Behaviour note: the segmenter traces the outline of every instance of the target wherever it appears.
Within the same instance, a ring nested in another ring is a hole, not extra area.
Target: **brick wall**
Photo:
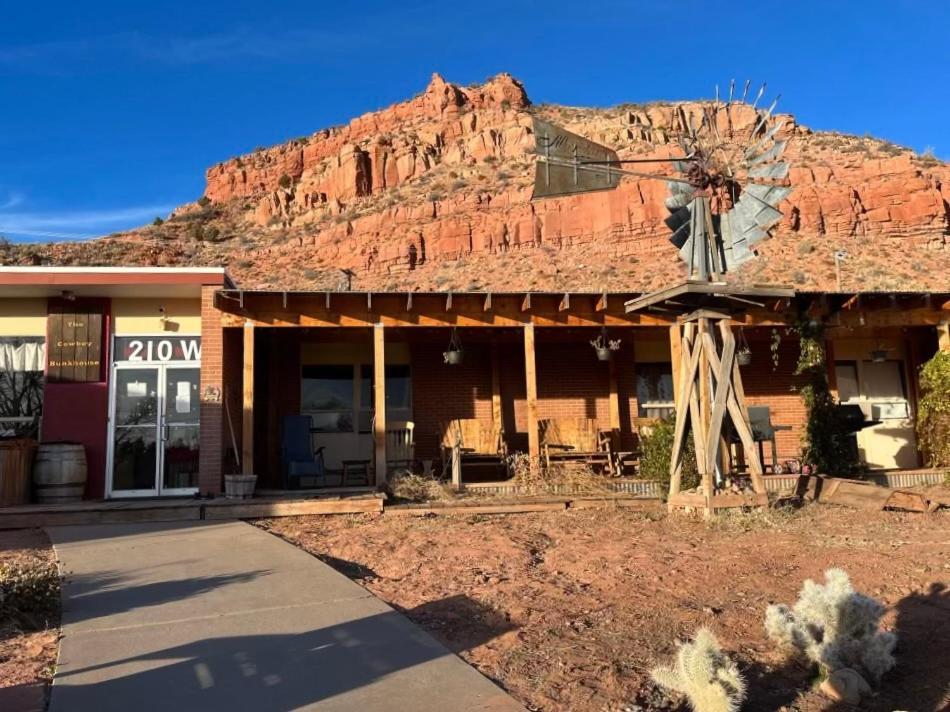
[[[753,353],[751,365],[741,368],[743,383],[748,406],[769,406],[772,425],[791,426],[791,430],[778,432],[776,439],[779,460],[799,458],[801,449],[801,439],[806,416],[804,404],[799,394],[791,389],[804,385],[804,379],[794,374],[799,354],[799,341],[793,336],[783,334],[778,353],[778,366],[774,365],[770,349],[769,329],[751,330],[747,329],[745,333]],[[766,446],[765,455],[769,458],[769,450]]]
[[[222,489],[222,452],[224,439],[222,410],[223,404],[223,382],[224,378],[223,359],[224,348],[220,314],[213,306],[213,298],[217,287],[203,285],[201,295],[202,352],[201,357],[200,398],[199,488],[202,493],[220,493]]]

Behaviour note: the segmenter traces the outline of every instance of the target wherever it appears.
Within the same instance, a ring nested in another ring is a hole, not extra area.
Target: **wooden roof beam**
[[[483,306],[483,311],[487,312],[492,310],[492,292],[487,292]]]
[[[570,309],[570,293],[565,293],[561,299],[558,307],[558,311],[566,311]]]
[[[453,307],[453,294],[450,290],[446,296],[445,309],[446,312],[452,311]]]
[[[598,299],[595,307],[595,311],[606,311],[608,307],[608,296],[606,290],[604,290],[601,295]]]
[[[521,307],[521,311],[527,311],[531,310],[532,306],[531,301],[531,292],[526,292],[523,298]]]
[[[406,311],[412,311],[413,305],[413,293],[411,290],[408,294],[407,298]]]

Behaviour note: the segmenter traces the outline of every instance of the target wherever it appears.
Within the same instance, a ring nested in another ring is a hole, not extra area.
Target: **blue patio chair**
[[[323,451],[324,446],[313,450],[311,436],[311,420],[309,416],[292,415],[283,417],[281,448],[281,456],[284,472],[284,486],[289,489],[300,489],[303,478],[312,479],[315,484],[324,484],[326,474]]]

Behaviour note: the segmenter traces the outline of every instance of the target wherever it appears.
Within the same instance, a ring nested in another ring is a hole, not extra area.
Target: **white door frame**
[[[200,487],[184,488],[162,488],[164,476],[164,449],[166,425],[166,406],[167,370],[172,369],[200,369],[200,361],[171,361],[149,360],[116,362],[112,361],[109,376],[108,429],[106,468],[106,499],[167,496],[187,496],[197,494]],[[117,371],[132,369],[154,369],[156,373],[156,421],[155,425],[156,445],[154,484],[153,488],[115,491],[113,487],[115,430],[115,415]],[[142,337],[191,338],[200,337],[200,334],[183,334],[163,332],[156,334],[113,334],[112,354],[114,359],[114,339],[118,337],[129,338]],[[197,424],[200,433],[200,418]]]

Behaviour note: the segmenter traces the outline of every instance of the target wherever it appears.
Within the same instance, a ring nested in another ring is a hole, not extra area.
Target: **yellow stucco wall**
[[[47,300],[44,298],[14,299],[0,299],[0,336],[46,336],[47,316]]]
[[[201,330],[201,307],[199,299],[151,299],[113,298],[112,303],[112,311],[114,333],[121,335],[137,335],[167,333],[199,334]],[[159,307],[164,307],[167,320],[163,322]]]

